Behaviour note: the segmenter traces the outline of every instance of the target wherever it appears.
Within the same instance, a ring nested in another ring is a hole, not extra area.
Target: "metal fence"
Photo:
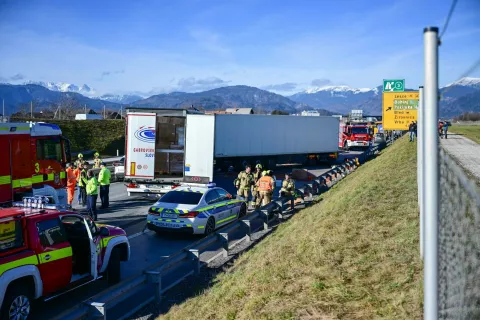
[[[438,306],[440,319],[480,319],[480,197],[475,183],[468,178],[463,171],[446,152],[440,149],[440,203],[438,231]]]
[[[473,181],[467,177],[463,169],[443,150],[439,146],[438,124],[439,114],[438,50],[441,43],[437,27],[426,27],[424,31],[424,63],[425,81],[424,86],[419,88],[418,129],[418,175],[420,219],[420,255],[424,261],[424,316],[425,320],[450,319],[480,319],[480,195],[479,190]]]

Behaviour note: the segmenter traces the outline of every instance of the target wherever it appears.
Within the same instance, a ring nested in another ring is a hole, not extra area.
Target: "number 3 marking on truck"
[[[40,169],[38,161],[36,164],[35,162],[35,173],[37,173],[41,170]]]

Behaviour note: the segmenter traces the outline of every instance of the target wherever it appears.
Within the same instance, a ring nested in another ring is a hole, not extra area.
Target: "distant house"
[[[230,114],[232,113],[224,111],[218,110],[214,110],[216,111],[205,111],[205,114]]]
[[[254,108],[227,108],[225,111],[225,113],[236,114],[254,114],[253,109]]]
[[[103,116],[98,114],[76,114],[75,119],[76,120],[103,120]]]
[[[316,110],[306,110],[301,112],[301,116],[320,116],[320,113]]]

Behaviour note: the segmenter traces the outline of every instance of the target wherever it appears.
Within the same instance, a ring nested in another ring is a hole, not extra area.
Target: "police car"
[[[213,232],[218,228],[232,222],[246,214],[247,208],[245,201],[233,199],[232,195],[222,188],[217,187],[212,183],[207,186],[180,186],[168,192],[161,198],[149,209],[147,217],[147,228],[158,233],[169,232],[183,232],[193,234],[209,234]]]

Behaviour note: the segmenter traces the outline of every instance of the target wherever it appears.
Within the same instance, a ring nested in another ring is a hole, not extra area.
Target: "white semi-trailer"
[[[208,115],[197,111],[177,109],[159,109],[129,108],[127,114],[125,164],[125,181],[129,183],[126,188],[129,195],[141,193],[145,195],[156,196],[167,192],[182,183],[205,184],[213,181],[214,172],[225,171],[232,167],[240,171],[246,163],[254,164],[259,163],[272,170],[277,164],[298,163],[309,165],[336,160],[338,152],[339,118],[333,117],[313,117],[274,115],[252,115],[222,114]]]

